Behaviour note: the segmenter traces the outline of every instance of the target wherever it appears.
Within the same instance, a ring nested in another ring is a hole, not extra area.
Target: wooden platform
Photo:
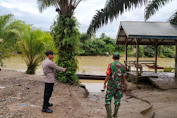
[[[144,78],[145,78],[149,79],[152,83],[153,84],[160,89],[164,90],[171,89],[177,89],[177,81],[175,81],[174,77],[174,73],[158,72],[159,73],[149,72],[143,72],[140,77],[139,79]],[[128,72],[128,73],[133,75],[136,76],[136,72]]]
[[[105,77],[107,76],[101,75],[89,75],[81,74],[77,74],[78,78],[80,79],[93,80],[105,80]]]

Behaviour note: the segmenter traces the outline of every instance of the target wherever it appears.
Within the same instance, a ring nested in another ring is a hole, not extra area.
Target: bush
[[[171,67],[167,68],[165,68],[164,67],[163,72],[172,72],[173,68]]]

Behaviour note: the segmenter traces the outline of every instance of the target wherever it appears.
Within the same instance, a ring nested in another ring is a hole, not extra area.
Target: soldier
[[[114,62],[108,65],[108,67],[106,73],[107,74],[105,79],[104,86],[104,91],[106,87],[106,83],[107,85],[107,89],[105,97],[105,106],[107,113],[107,117],[105,118],[112,118],[111,103],[112,97],[114,97],[114,99],[115,103],[114,101],[115,106],[114,111],[113,118],[118,118],[117,113],[118,115],[118,111],[120,104],[121,99],[123,94],[122,92],[125,87],[125,79],[126,81],[125,74],[125,69],[124,65],[122,65],[119,61],[120,56],[118,52],[115,52],[113,55]],[[108,85],[107,83],[108,81]]]
[[[55,80],[54,69],[58,71],[62,71],[64,72],[67,70],[64,68],[62,68],[55,65],[51,60],[53,57],[53,52],[49,50],[50,51],[46,51],[46,59],[42,62],[42,66],[45,78],[44,79],[45,84],[44,95],[43,107],[42,112],[50,113],[54,112],[52,110],[47,107],[50,107],[54,105],[50,103],[49,104],[49,100],[52,94],[54,84]]]

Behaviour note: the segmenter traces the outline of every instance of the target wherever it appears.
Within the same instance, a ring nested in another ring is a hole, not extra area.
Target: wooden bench
[[[139,60],[138,69],[140,69],[140,73],[144,72],[143,71],[142,65],[145,64],[155,64],[155,61],[153,60]],[[126,61],[128,62],[124,61],[124,62],[126,66],[126,70],[128,66],[128,70],[131,71],[131,67],[136,67],[136,65],[137,61]]]

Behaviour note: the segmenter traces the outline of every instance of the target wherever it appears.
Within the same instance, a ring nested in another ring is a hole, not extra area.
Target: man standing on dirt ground
[[[104,91],[106,87],[106,83],[107,85],[107,89],[105,97],[105,106],[107,113],[107,117],[105,118],[118,118],[118,116],[117,116],[120,105],[120,102],[123,95],[123,90],[125,87],[125,80],[126,82],[125,73],[125,66],[119,62],[120,56],[118,52],[115,52],[113,55],[114,62],[108,65],[108,67],[106,73],[107,74],[105,79],[104,86]],[[115,105],[113,117],[112,114],[111,105],[111,101],[114,96],[114,101],[115,101],[114,103]],[[108,81],[108,85],[107,83]]]
[[[53,104],[49,103],[49,100],[52,94],[54,84],[55,80],[54,70],[61,71],[65,72],[66,70],[66,68],[62,68],[57,66],[56,64],[51,61],[53,58],[53,52],[49,50],[50,51],[47,51],[45,52],[46,56],[46,58],[42,63],[43,72],[45,77],[44,76],[45,87],[44,92],[44,96],[43,107],[42,112],[51,113],[54,111],[48,108],[49,107],[53,106]]]

